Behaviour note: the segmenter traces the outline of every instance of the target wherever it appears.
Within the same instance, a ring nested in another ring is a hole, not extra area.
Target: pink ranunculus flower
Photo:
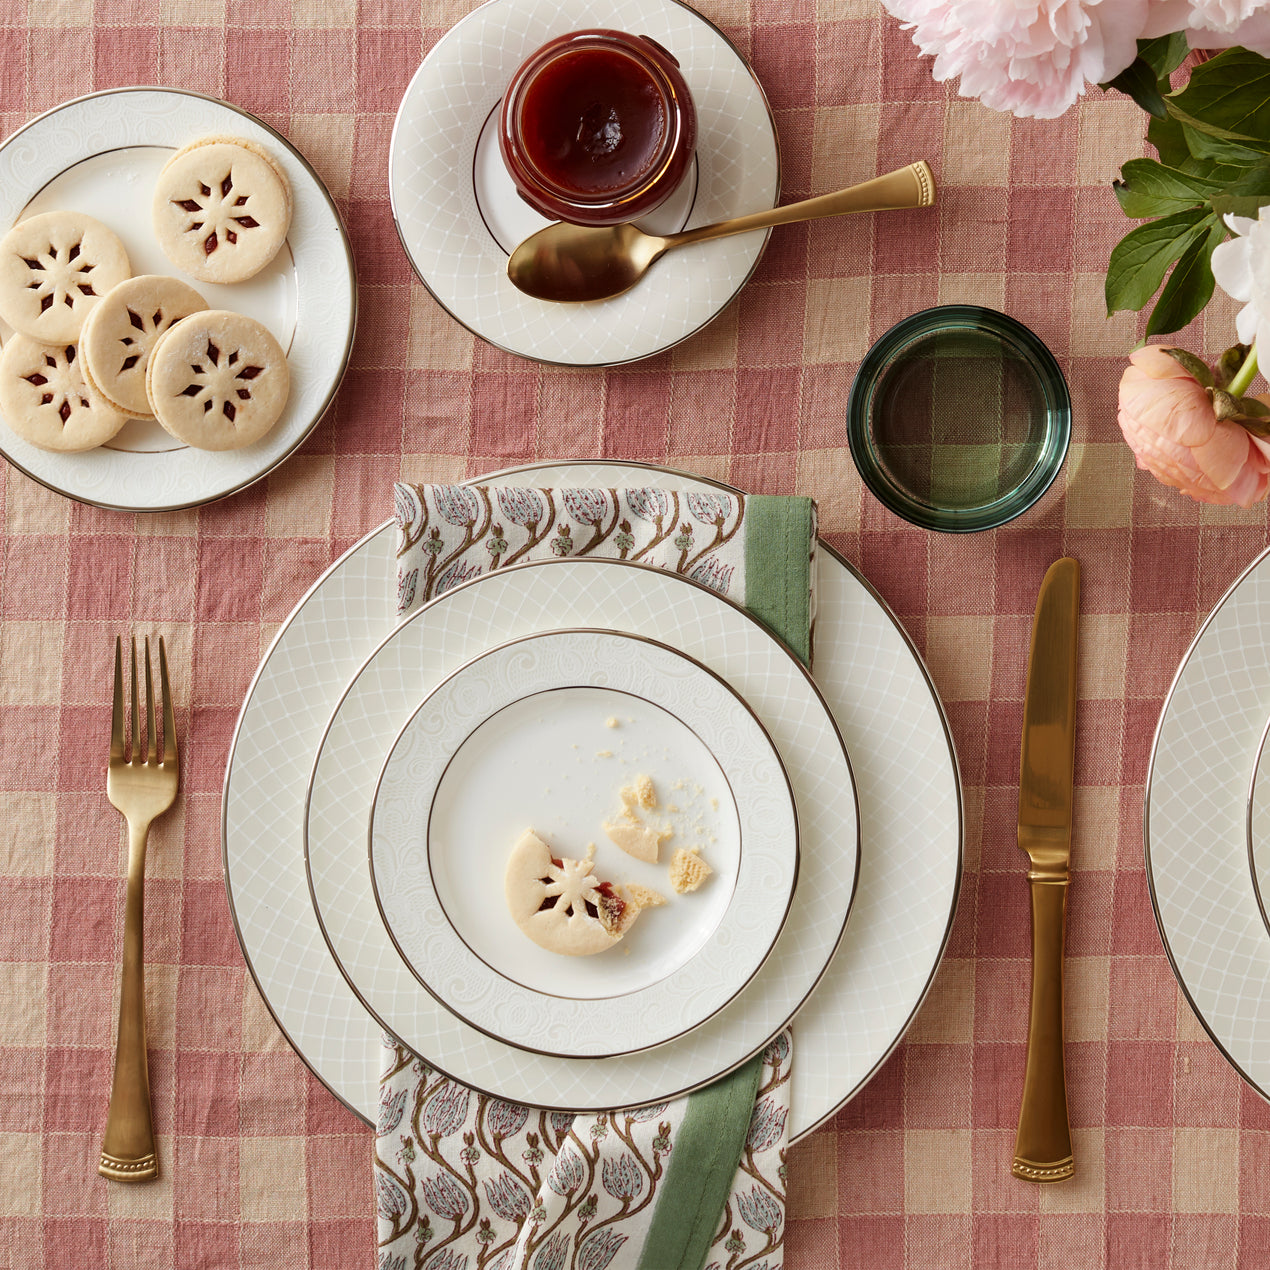
[[[1164,483],[1201,502],[1247,507],[1265,498],[1270,485],[1270,442],[1259,439],[1234,420],[1219,420],[1205,387],[1160,346],[1149,346],[1133,352],[1120,384],[1118,422],[1139,466]]]
[[[935,56],[933,79],[943,81],[960,76],[960,95],[976,98],[993,109],[1036,118],[1057,118],[1077,100],[1087,85],[1109,81],[1133,62],[1148,15],[1148,0],[882,0],[886,8],[908,26],[921,53]]]

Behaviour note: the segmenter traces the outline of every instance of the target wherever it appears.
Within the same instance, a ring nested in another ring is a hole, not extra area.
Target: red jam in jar
[[[587,225],[616,224],[646,215],[671,195],[686,175],[696,143],[696,114],[676,60],[651,39],[596,28],[556,38],[535,52],[518,70],[504,98],[500,119],[500,145],[503,159],[523,199],[545,216]]]

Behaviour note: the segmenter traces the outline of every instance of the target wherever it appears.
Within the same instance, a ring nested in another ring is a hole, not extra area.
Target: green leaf
[[[1159,80],[1165,79],[1180,66],[1190,52],[1188,41],[1184,32],[1179,31],[1153,39],[1138,41],[1138,57],[1149,65]]]
[[[1185,162],[1192,158],[1191,152],[1187,146],[1181,122],[1171,116],[1163,119],[1152,117],[1149,122],[1147,133],[1147,141],[1157,150],[1161,163],[1167,166],[1180,169]]]
[[[1186,87],[1168,97],[1169,112],[1192,128],[1215,138],[1242,144],[1264,152],[1270,151],[1270,76],[1270,60],[1243,48],[1233,48],[1194,68]]]
[[[1158,289],[1168,269],[1194,242],[1203,238],[1213,218],[1201,209],[1189,209],[1139,226],[1130,231],[1111,252],[1105,286],[1108,315],[1118,311],[1142,309]]]
[[[1121,181],[1112,183],[1126,217],[1134,218],[1156,217],[1203,204],[1211,193],[1220,187],[1215,183],[1164,165],[1150,159],[1139,158],[1126,162],[1121,169]]]
[[[1192,127],[1188,122],[1182,120],[1182,130],[1186,145],[1194,158],[1214,163],[1226,164],[1241,168],[1253,166],[1265,158],[1266,150],[1262,148],[1252,148]]]
[[[1270,158],[1255,167],[1247,170],[1243,175],[1212,195],[1211,204],[1220,215],[1231,214],[1256,218],[1259,208],[1270,203]]]
[[[1168,111],[1158,75],[1142,57],[1138,57],[1113,79],[1100,85],[1104,90],[1115,89],[1131,97],[1137,105],[1154,117],[1164,118]]]
[[[1149,318],[1146,333],[1148,337],[1176,331],[1189,324],[1203,309],[1211,298],[1215,284],[1210,262],[1212,251],[1226,236],[1226,227],[1218,221],[1212,224],[1206,236],[1192,241],[1178,260]]]
[[[1194,156],[1187,144],[1186,130],[1179,121],[1171,117],[1165,120],[1151,118],[1146,138],[1156,149],[1163,165],[1221,186],[1237,179],[1246,168],[1260,162],[1262,155],[1250,151],[1235,164],[1228,164]]]

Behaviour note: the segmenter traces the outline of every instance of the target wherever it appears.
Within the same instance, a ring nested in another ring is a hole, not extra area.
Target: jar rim
[[[571,32],[546,43],[519,67],[504,100],[502,133],[529,183],[547,196],[566,205],[589,210],[616,208],[640,198],[664,179],[673,164],[684,134],[684,113],[693,109],[685,87],[681,91],[660,61],[660,57],[674,58],[648,37],[634,36],[615,30],[597,28]],[[626,57],[645,72],[660,96],[666,118],[659,147],[650,163],[631,181],[591,196],[553,180],[536,162],[523,143],[522,113],[527,94],[539,76],[552,64],[597,48]],[[646,43],[659,57],[645,50]]]

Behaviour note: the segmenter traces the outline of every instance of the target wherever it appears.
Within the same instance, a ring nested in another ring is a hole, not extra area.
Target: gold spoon
[[[514,286],[534,297],[551,301],[589,301],[615,297],[635,285],[657,258],[672,248],[782,224],[800,222],[851,213],[930,206],[935,200],[935,182],[926,162],[920,160],[903,168],[837,192],[665,236],[647,234],[629,223],[612,226],[589,227],[557,222],[527,238],[512,253],[506,270]]]

